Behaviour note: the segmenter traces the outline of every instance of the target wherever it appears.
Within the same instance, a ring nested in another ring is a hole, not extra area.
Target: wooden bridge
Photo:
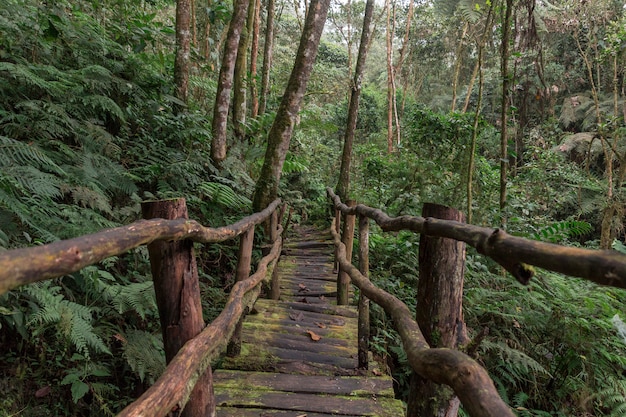
[[[378,364],[370,363],[369,369],[358,369],[357,334],[357,308],[348,306],[338,306],[336,302],[336,287],[337,271],[333,270],[334,245],[329,231],[322,233],[314,229],[297,228],[297,237],[286,241],[277,272],[281,300],[258,300],[243,324],[241,355],[227,359],[214,374],[215,397],[218,416],[306,416],[310,417],[338,415],[361,416],[400,416],[404,414],[403,402],[395,400],[391,377],[384,376]]]
[[[479,253],[491,257],[523,284],[529,282],[534,266],[626,289],[626,256],[614,252],[569,248],[510,236],[501,230],[468,225],[458,220],[413,216],[391,218],[379,210],[361,205],[345,205],[328,189],[336,213],[328,234],[320,235],[298,228],[298,238],[283,245],[284,205],[277,199],[264,210],[225,227],[209,228],[187,218],[184,200],[146,202],[142,207],[145,220],[90,235],[40,246],[0,252],[0,294],[25,284],[65,275],[142,245],[148,245],[168,367],[163,374],[141,397],[124,409],[118,416],[162,416],[180,413],[185,416],[280,416],[317,417],[333,415],[356,416],[391,416],[404,414],[404,408],[393,396],[390,377],[382,375],[368,356],[369,300],[381,306],[390,317],[400,335],[408,361],[420,383],[412,387],[409,404],[424,396],[429,382],[449,385],[471,417],[511,417],[515,415],[499,396],[487,372],[467,354],[444,342],[445,328],[431,329],[431,323],[462,330],[462,317],[451,321],[436,308],[445,304],[449,311],[460,310],[462,280],[438,269],[448,259],[462,259],[465,243],[475,247]],[[370,218],[384,231],[410,230],[420,234],[420,290],[428,315],[415,319],[406,305],[368,280],[368,242]],[[206,327],[202,315],[193,242],[212,243],[240,237],[236,282],[222,313]],[[263,247],[265,255],[250,275],[255,226],[265,224],[267,240]],[[352,283],[359,288],[358,308],[349,305]],[[358,234],[358,268],[352,264],[353,237]],[[225,349],[229,354],[214,375],[210,365],[221,357]],[[263,288],[271,300],[257,299]],[[431,332],[437,331],[439,343],[432,342]],[[436,257],[436,269],[427,264]],[[338,278],[332,260],[339,268]],[[358,233],[354,228],[358,215]]]

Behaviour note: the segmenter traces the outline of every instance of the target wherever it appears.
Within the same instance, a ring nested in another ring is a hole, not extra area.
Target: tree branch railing
[[[626,288],[626,256],[610,251],[598,251],[560,246],[511,236],[501,230],[474,226],[455,221],[413,216],[390,217],[382,211],[361,204],[351,207],[343,203],[331,188],[327,188],[328,197],[332,200],[336,215],[331,227],[336,249],[336,259],[342,272],[348,274],[351,280],[360,290],[361,297],[365,297],[380,305],[390,316],[400,336],[411,367],[417,374],[433,382],[450,386],[469,414],[474,417],[511,417],[516,414],[503,402],[486,370],[468,355],[454,349],[431,347],[409,309],[402,301],[372,284],[368,278],[368,249],[359,247],[359,269],[352,265],[351,258],[346,256],[346,247],[339,232],[340,228],[337,219],[358,215],[361,240],[367,231],[369,219],[373,219],[384,231],[410,230],[424,235],[449,238],[464,242],[476,248],[480,254],[489,256],[513,275],[520,282],[527,285],[535,270],[527,265],[532,265],[568,275],[584,278],[603,285]],[[366,355],[367,346],[359,344],[359,357]],[[359,320],[367,320],[366,314],[359,311]]]
[[[530,265],[574,277],[579,277],[603,285],[626,289],[626,255],[610,250],[594,250],[571,247],[536,241],[510,235],[501,229],[494,229],[466,224],[454,221],[416,216],[403,216],[392,218],[379,209],[375,209],[364,205],[349,207],[341,202],[330,188],[327,190],[334,206],[345,214],[357,214],[371,218],[385,231],[393,231],[408,230],[432,236],[445,237],[464,242],[477,249],[478,253],[488,256],[499,264],[523,284],[528,284],[534,273]]]
[[[183,416],[215,415],[215,403],[212,386],[211,361],[220,355],[236,332],[237,325],[247,309],[253,305],[261,290],[261,282],[268,281],[277,262],[282,248],[282,210],[277,214],[281,202],[278,198],[265,209],[228,226],[211,228],[188,219],[184,199],[143,203],[144,217],[169,217],[137,221],[132,224],[41,246],[10,250],[0,253],[0,294],[23,285],[67,275],[112,256],[119,255],[143,245],[148,245],[168,366],[159,379],[138,399],[123,410],[118,416],[165,416],[173,410],[182,410]],[[224,309],[214,321],[205,327],[202,318],[197,269],[193,252],[193,242],[208,243],[222,242],[240,236],[238,280],[232,289]],[[255,225],[269,222],[270,251],[259,262],[254,274],[249,276]],[[185,326],[193,327],[191,333]]]

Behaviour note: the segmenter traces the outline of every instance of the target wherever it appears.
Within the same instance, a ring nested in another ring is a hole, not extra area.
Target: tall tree
[[[508,154],[508,113],[510,108],[509,93],[511,82],[508,66],[508,62],[510,54],[509,49],[513,4],[513,0],[506,0],[506,4],[504,12],[504,18],[502,22],[503,27],[502,32],[501,57],[501,69],[502,87],[501,110],[500,121],[501,125],[500,144],[501,161],[500,162],[500,193],[499,204],[501,216],[501,224],[506,226],[506,215],[504,211],[506,205],[507,195],[507,170],[509,165]]]
[[[176,97],[182,102],[187,103],[188,95],[188,87],[190,56],[190,27],[191,5],[190,0],[177,0],[176,9],[176,20],[175,25],[176,29],[176,51],[174,71],[174,76],[176,87]]]
[[[317,53],[329,6],[331,0],[311,0],[306,17],[295,62],[285,92],[268,136],[268,142],[263,166],[255,190],[253,202],[253,207],[256,212],[263,209],[277,196],[278,186],[296,120]]]
[[[245,124],[247,109],[247,90],[248,52],[252,31],[255,9],[256,0],[249,0],[246,25],[242,28],[235,65],[234,76],[233,109],[233,125],[235,136],[238,140],[243,141],[245,134]]]
[[[219,165],[226,157],[227,151],[227,124],[231,90],[232,90],[234,70],[241,33],[247,14],[249,0],[236,0],[234,4],[233,14],[228,31],[218,81],[212,124],[212,132],[213,136],[211,146],[211,156],[214,163]]]
[[[395,80],[393,60],[393,34],[395,31],[395,3],[392,7],[392,0],[386,0],[385,6],[387,18],[386,23],[386,36],[387,70],[387,102],[388,106],[387,111],[387,150],[389,154],[393,151],[394,131],[395,97]],[[392,19],[392,8],[394,10]]]
[[[269,82],[270,68],[272,60],[273,41],[274,33],[275,0],[267,0],[267,12],[265,36],[263,58],[259,110],[259,114],[265,113],[267,102],[267,98],[269,86]]]
[[[259,111],[259,104],[257,80],[257,68],[259,44],[260,22],[260,18],[261,0],[254,0],[254,10],[252,35],[250,71],[250,81],[251,103],[251,118],[257,118]]]
[[[347,124],[344,137],[344,142],[339,179],[337,186],[337,195],[346,201],[348,197],[350,182],[349,178],[353,144],[356,130],[359,103],[363,76],[367,54],[369,47],[371,35],[371,25],[374,7],[374,0],[367,0],[359,49],[353,82],[351,86],[351,94],[349,104]]]

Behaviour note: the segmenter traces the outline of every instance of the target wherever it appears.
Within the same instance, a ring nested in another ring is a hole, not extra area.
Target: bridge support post
[[[334,209],[335,223],[335,232],[339,234],[341,234],[342,217],[342,213],[340,209],[336,208]],[[339,271],[338,252],[338,248],[335,248],[334,264],[333,269],[334,273]]]
[[[149,253],[158,309],[163,337],[166,360],[168,364],[185,343],[200,333],[204,327],[197,267],[191,239],[180,241],[156,241],[147,245]],[[196,384],[181,415],[187,417],[216,416],[211,367],[210,366]],[[142,203],[142,213],[144,219],[160,218],[167,219],[188,218],[185,198],[169,200],[155,201]]]
[[[255,227],[252,226],[240,236],[240,242],[238,254],[238,263],[236,271],[236,282],[242,281],[248,278],[250,274],[251,258],[254,236]],[[227,348],[227,354],[230,356],[238,356],[241,352],[241,336],[244,317],[248,313],[245,310],[244,313],[237,324]],[[270,228],[275,227],[275,222],[276,218],[273,214]],[[270,231],[270,237],[272,234]]]
[[[352,257],[356,215],[352,214],[346,214],[344,224],[343,222],[342,242],[346,247],[346,258],[351,261]],[[350,276],[339,267],[337,282],[337,305],[349,305]],[[346,204],[350,207],[356,206],[356,201],[350,199]]]
[[[358,306],[358,367],[361,369],[368,369],[368,362],[370,327],[370,300],[360,292]],[[369,218],[359,214],[359,270],[363,276],[369,278]]]
[[[462,303],[465,261],[465,243],[451,239],[435,237],[422,233],[420,238],[419,257],[419,277],[417,295],[417,322],[426,340],[431,347],[454,348],[466,342],[467,338],[462,308]],[[407,410],[407,417],[437,415],[453,417],[457,415],[460,402],[449,388],[429,381],[414,373],[412,374]],[[427,217],[465,222],[465,215],[456,209],[440,205],[427,203],[423,207],[422,216],[427,219]]]

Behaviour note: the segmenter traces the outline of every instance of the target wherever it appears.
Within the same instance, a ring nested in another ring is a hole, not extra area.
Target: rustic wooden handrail
[[[164,330],[164,342],[168,356],[168,342],[174,346],[169,352],[167,368],[157,382],[136,401],[123,410],[120,416],[165,416],[174,409],[183,410],[191,397],[195,399],[189,406],[194,410],[184,410],[183,415],[215,415],[210,364],[228,343],[245,311],[250,308],[260,293],[260,283],[269,279],[281,253],[283,227],[279,223],[281,218],[276,213],[281,202],[278,198],[266,208],[231,225],[217,228],[210,228],[188,219],[184,199],[149,202],[143,204],[144,214],[149,217],[168,217],[173,220],[162,219],[140,220],[129,225],[42,246],[0,252],[0,294],[22,285],[66,275],[112,256],[121,254],[144,244],[148,245],[151,257],[152,270],[155,277],[155,289],[162,323],[176,334],[170,339]],[[191,243],[172,247],[171,242],[221,242],[241,235],[237,274],[238,281],[232,289],[224,310],[209,326],[204,327],[200,305],[197,272]],[[248,278],[255,225],[269,222],[270,252],[260,260],[255,273]],[[178,289],[169,289],[172,282],[180,280]],[[208,389],[194,390],[196,381],[199,387],[208,383]],[[182,254],[182,264],[177,266],[174,258]],[[159,303],[159,296],[176,299]],[[191,315],[196,317],[190,321],[186,320]],[[169,320],[176,323],[170,326]]]
[[[350,206],[343,203],[331,188],[326,189],[333,203],[335,214],[331,228],[336,248],[336,259],[342,272],[348,274],[353,282],[360,290],[360,294],[379,304],[390,315],[399,334],[412,369],[426,379],[450,386],[472,417],[485,417],[514,416],[513,412],[500,398],[486,370],[469,356],[457,350],[430,346],[408,307],[397,298],[373,285],[367,277],[367,249],[363,234],[367,232],[367,221],[372,218],[384,231],[410,230],[429,236],[448,238],[467,243],[476,248],[478,252],[491,257],[524,284],[528,283],[535,271],[527,265],[533,265],[572,276],[582,277],[600,284],[626,288],[626,256],[610,251],[598,251],[566,247],[510,236],[501,230],[474,226],[455,221],[415,216],[390,217],[380,210],[363,205]],[[346,250],[345,240],[340,233],[339,218],[358,215],[360,228],[359,260],[360,268],[354,267]],[[359,356],[364,355],[367,347],[359,345]],[[367,312],[359,312],[360,317]]]
[[[280,199],[276,199],[265,209],[228,226],[214,228],[206,227],[193,220],[182,219],[170,220],[157,219],[151,220],[140,220],[128,225],[106,230],[93,234],[56,242],[46,245],[0,252],[0,294],[26,284],[58,277],[74,272],[112,256],[122,254],[130,250],[157,240],[177,240],[188,239],[202,243],[211,243],[222,242],[236,237],[243,233],[251,226],[265,222],[281,203]]]
[[[563,246],[512,236],[502,230],[476,226],[453,221],[415,216],[403,216],[392,218],[379,209],[376,209],[360,204],[355,207],[349,207],[341,202],[340,198],[328,187],[327,191],[336,208],[345,214],[360,214],[372,219],[385,231],[410,230],[432,236],[445,237],[465,242],[476,248],[478,252],[493,259],[523,284],[527,284],[535,272],[527,265],[532,265],[566,275],[583,278],[599,284],[621,288],[626,288],[626,255],[610,250],[593,250]]]
[[[335,219],[331,228],[335,244],[338,249],[338,260],[341,267],[365,296],[379,305],[390,315],[400,336],[411,367],[421,375],[437,383],[449,385],[460,399],[468,413],[474,417],[514,417],[515,415],[501,399],[492,381],[486,371],[474,360],[460,351],[444,348],[430,348],[409,309],[405,304],[394,296],[377,287],[346,259],[346,249],[339,235],[335,230]]]
[[[217,357],[227,344],[246,307],[251,307],[260,292],[260,284],[266,277],[270,276],[280,253],[282,245],[282,238],[278,237],[274,243],[271,252],[261,260],[255,273],[247,279],[237,282],[233,287],[225,307],[218,317],[196,337],[185,344],[178,353],[158,380],[137,400],[125,408],[117,417],[146,416],[156,417],[163,416],[176,407],[183,407],[187,401],[195,383],[210,365],[211,361]],[[283,227],[279,226],[279,237]]]

